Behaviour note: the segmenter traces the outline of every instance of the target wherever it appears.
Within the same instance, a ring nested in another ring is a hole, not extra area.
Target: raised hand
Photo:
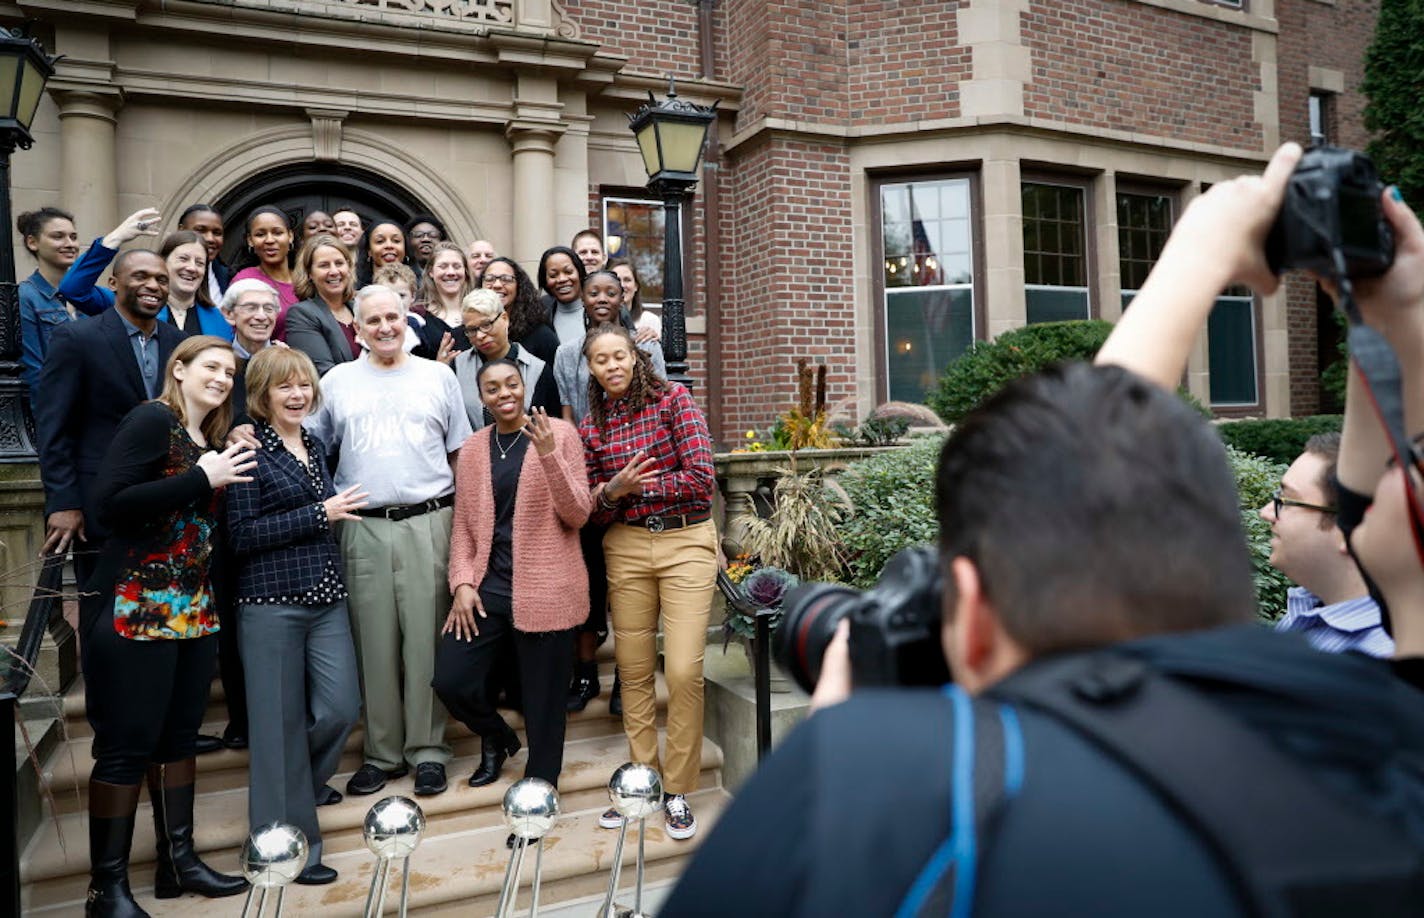
[[[361,486],[357,484],[350,487],[327,499],[322,503],[328,523],[343,520],[355,520],[360,518],[355,511],[366,507],[369,494],[360,490]]]
[[[456,590],[451,610],[442,629],[441,634],[453,633],[458,640],[472,641],[479,633],[475,618],[476,613],[481,618],[487,617],[476,589],[472,584],[461,584]]]
[[[159,235],[158,227],[161,220],[160,211],[155,208],[143,208],[129,215],[101,241],[106,248],[116,249],[128,242],[144,236],[155,237]]]
[[[215,489],[235,483],[244,483],[252,480],[248,474],[256,465],[256,456],[254,451],[239,442],[226,447],[222,452],[211,451],[205,452],[196,463],[205,473],[211,486]]]
[[[630,495],[641,495],[645,484],[650,483],[657,479],[656,458],[648,457],[645,451],[640,451],[605,485],[604,493],[611,500],[618,500]]]
[[[526,417],[525,434],[541,456],[546,456],[551,454],[555,451],[556,445],[553,431],[546,410],[541,407],[535,407]]]
[[[447,332],[443,334],[436,357],[437,361],[447,365],[451,363],[457,355],[454,345],[454,341],[451,333]]]
[[[1379,278],[1360,279],[1354,283],[1354,294],[1365,320],[1384,334],[1399,330],[1401,322],[1413,325],[1424,320],[1424,229],[1415,213],[1397,196],[1397,189],[1390,188],[1382,195],[1381,206],[1382,212],[1394,231],[1396,243],[1394,263],[1389,271]]]

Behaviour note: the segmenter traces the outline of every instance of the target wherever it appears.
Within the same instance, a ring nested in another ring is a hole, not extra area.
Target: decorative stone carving
[[[340,159],[342,132],[342,124],[349,113],[345,111],[308,109],[307,113],[311,120],[313,155],[317,161],[336,161]]]
[[[498,25],[514,25],[513,0],[341,0],[352,5],[367,6],[420,13],[429,13],[461,19]]]
[[[562,3],[557,0],[551,0],[551,5],[558,18],[558,25],[554,33],[560,38],[571,40],[581,40],[581,34],[577,23],[570,17]]]

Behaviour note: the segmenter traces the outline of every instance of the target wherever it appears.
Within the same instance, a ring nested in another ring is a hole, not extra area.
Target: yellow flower
[[[745,439],[755,439],[756,435],[755,430],[748,429],[745,433]]]

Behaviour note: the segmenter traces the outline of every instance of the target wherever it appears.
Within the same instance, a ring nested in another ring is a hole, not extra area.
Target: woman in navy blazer
[[[253,829],[277,820],[300,827],[310,843],[308,863],[295,882],[316,886],[335,881],[337,872],[321,863],[322,842],[315,806],[341,799],[326,783],[336,771],[345,741],[359,714],[360,696],[354,647],[348,617],[341,556],[333,531],[334,522],[357,519],[356,510],[366,505],[357,486],[337,494],[324,461],[325,445],[302,428],[302,421],[319,403],[318,373],[309,357],[295,348],[268,348],[255,355],[246,367],[247,409],[262,447],[251,480],[228,489],[228,527],[238,567],[239,642],[245,669],[249,713],[250,765],[249,818]]]

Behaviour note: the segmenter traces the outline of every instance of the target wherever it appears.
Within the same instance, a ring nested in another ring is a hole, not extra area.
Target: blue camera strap
[[[938,915],[968,918],[972,913],[981,840],[1006,804],[1017,795],[1022,785],[1024,770],[1023,740],[1017,713],[1012,706],[974,700],[956,685],[945,685],[941,691],[952,707],[953,717],[950,834],[936,849],[915,879],[896,912],[897,918]]]

